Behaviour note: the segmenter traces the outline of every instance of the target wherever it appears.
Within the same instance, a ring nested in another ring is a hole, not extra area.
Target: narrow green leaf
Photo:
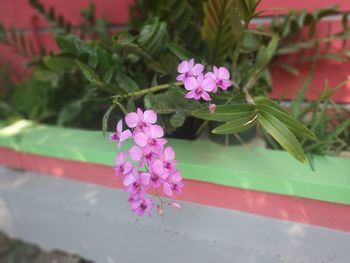
[[[301,162],[305,162],[305,156],[302,148],[300,144],[292,132],[280,121],[272,115],[266,112],[261,112],[258,119],[260,124],[266,131],[269,134],[285,149],[294,157]]]
[[[311,68],[307,77],[304,82],[303,86],[299,92],[297,98],[291,101],[291,113],[293,117],[298,118],[299,115],[301,110],[301,105],[305,98],[305,95],[310,85],[314,75],[315,69],[315,61],[312,62]]]
[[[72,39],[67,36],[63,36],[57,35],[55,39],[57,44],[63,52],[68,52],[73,53],[77,51],[77,50],[74,43]]]
[[[195,117],[206,120],[219,121],[223,122],[232,121],[235,119],[250,116],[254,112],[256,108],[254,105],[248,104],[233,104],[229,105],[217,106],[217,107],[214,113],[211,113],[208,108],[204,108],[193,112],[192,115]]]
[[[247,130],[254,126],[256,124],[257,116],[257,115],[258,114],[254,113],[249,116],[245,116],[241,118],[238,118],[225,124],[221,125],[213,130],[212,129],[212,133],[217,134],[228,134],[239,133]]]
[[[121,89],[122,89],[126,92],[132,92],[140,90],[140,89],[137,83],[132,79],[124,73],[120,71],[120,72],[117,73],[116,80]]]
[[[195,55],[191,54],[192,53],[181,46],[175,43],[172,43],[168,45],[169,50],[178,58],[182,60],[186,60],[195,57],[193,56]]]
[[[56,72],[62,73],[66,71],[71,71],[76,65],[75,61],[71,58],[66,57],[54,56],[48,56],[44,58],[44,62],[47,67],[52,70]]]
[[[296,136],[301,137],[306,137],[312,140],[317,140],[316,135],[304,125],[295,119],[285,110],[279,105],[273,101],[268,99],[269,98],[261,97],[257,97],[253,99],[256,102],[258,110],[261,112],[267,112],[273,115],[286,125]]]
[[[260,113],[261,112],[266,112],[274,116],[287,126],[297,137],[306,137],[312,140],[317,140],[317,138],[315,134],[304,125],[295,119],[290,116],[290,115],[280,111],[275,108],[268,105],[258,105],[257,107]]]
[[[95,86],[103,86],[103,83],[100,78],[89,66],[84,63],[80,61],[76,60],[76,62],[79,67],[83,73],[83,74],[90,83]]]

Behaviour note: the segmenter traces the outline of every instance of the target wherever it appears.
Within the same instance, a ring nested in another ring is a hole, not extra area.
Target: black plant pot
[[[183,125],[171,133],[167,135],[167,137],[172,138],[182,139],[193,140],[197,138],[198,137],[197,132],[203,122],[204,121],[191,117],[190,117],[186,119]]]

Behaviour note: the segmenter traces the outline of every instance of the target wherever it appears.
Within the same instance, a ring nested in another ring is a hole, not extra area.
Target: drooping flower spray
[[[150,215],[156,202],[158,202],[157,207],[158,213],[164,215],[164,205],[168,205],[174,208],[181,208],[180,204],[174,201],[166,201],[161,198],[160,191],[173,200],[176,194],[180,194],[184,185],[183,179],[181,174],[176,167],[178,162],[175,159],[175,152],[171,146],[165,147],[167,140],[163,138],[164,134],[163,128],[156,124],[157,120],[157,114],[151,110],[142,111],[140,108],[135,112],[126,113],[125,122],[129,129],[122,130],[123,121],[120,119],[117,125],[116,132],[110,135],[110,141],[118,141],[118,149],[120,149],[122,143],[127,140],[132,139],[134,144],[127,152],[118,152],[116,156],[115,175],[123,177],[123,184],[126,190],[130,195],[128,200],[131,206],[131,210],[140,216],[142,216],[146,213]],[[153,198],[146,194],[152,189],[155,193]]]

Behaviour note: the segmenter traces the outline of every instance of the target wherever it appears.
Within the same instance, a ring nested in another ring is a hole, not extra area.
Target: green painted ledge
[[[315,156],[315,172],[310,169],[309,165],[299,163],[285,152],[268,150],[263,148],[247,148],[240,146],[225,147],[209,141],[191,141],[170,139],[168,143],[174,147],[179,161],[179,167],[185,178],[199,180],[218,184],[274,193],[308,198],[350,205],[350,159],[326,156]],[[0,146],[17,150],[22,152],[79,161],[108,165],[113,165],[116,151],[116,144],[109,143],[108,139],[102,136],[101,132],[62,128],[54,126],[37,125],[27,121],[20,121],[12,125],[0,128]]]

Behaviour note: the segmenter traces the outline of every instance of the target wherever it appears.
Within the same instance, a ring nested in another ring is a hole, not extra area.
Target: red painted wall
[[[51,33],[43,30],[49,26],[46,21],[28,4],[28,0],[1,0],[0,7],[0,21],[7,27],[13,26],[26,30],[28,38],[34,39],[34,43],[44,45],[46,49],[53,50],[57,49]],[[293,1],[287,0],[263,0],[259,8],[261,10],[265,10],[263,16],[280,15],[286,13],[288,9],[306,9],[310,11],[336,4],[344,11],[350,11],[350,0],[339,0],[335,1],[329,0],[297,0]],[[330,85],[335,85],[350,77],[350,62],[320,61],[316,68],[315,78],[312,83],[312,87],[308,93],[308,98],[313,99],[318,96],[319,91],[323,89],[325,79],[329,80]],[[297,65],[300,71],[300,75],[296,77],[289,74],[278,68],[274,68],[272,73],[274,88],[271,96],[277,98],[283,97],[288,99],[296,92],[294,88],[307,74],[309,65],[305,64]],[[128,18],[128,8],[133,2],[133,0],[95,0],[97,16],[106,16],[112,25],[121,25],[126,23]],[[64,17],[73,24],[79,24],[81,18],[80,9],[89,5],[90,0],[77,0],[73,1],[53,0],[43,0],[45,7],[54,6],[57,14],[64,14]],[[19,73],[27,72],[24,67],[25,58],[13,52],[10,48],[0,45],[0,66],[3,61],[10,61],[13,68]],[[334,99],[339,102],[346,103],[350,103],[350,83],[334,95]],[[325,22],[319,29],[319,33],[326,32],[329,23],[333,24],[331,29],[335,32],[341,28],[338,20]],[[341,48],[340,43],[332,43],[332,48],[337,49]],[[287,56],[283,58],[289,61],[294,58]],[[35,31],[34,28],[39,28],[39,31]]]

